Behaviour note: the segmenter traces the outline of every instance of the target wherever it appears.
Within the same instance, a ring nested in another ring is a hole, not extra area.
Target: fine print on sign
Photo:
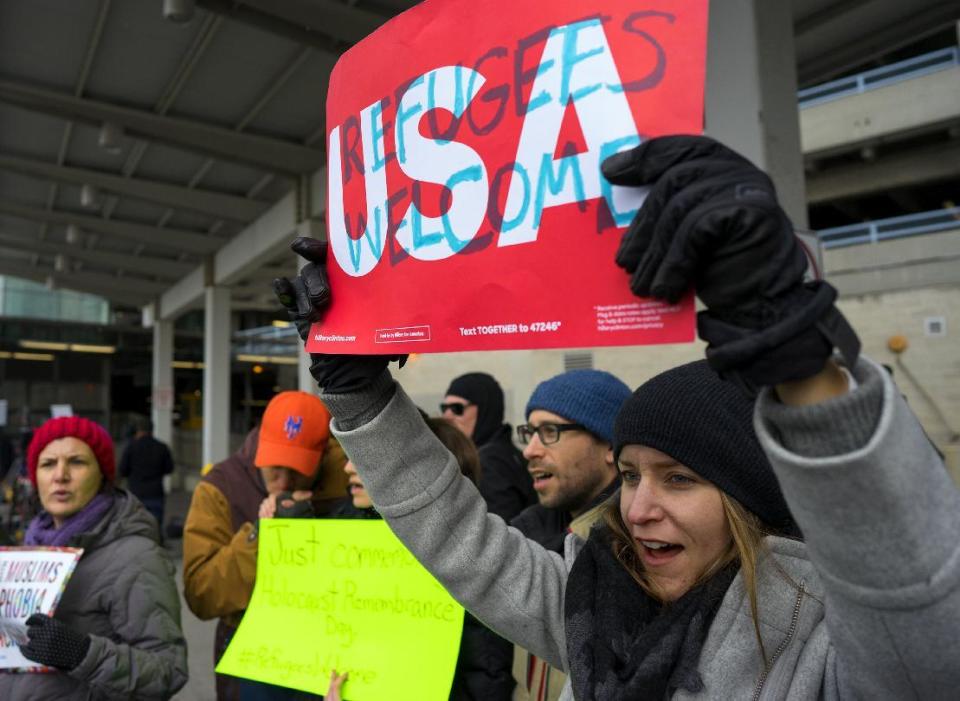
[[[599,174],[602,159],[657,134],[702,132],[707,1],[559,0],[552,2],[428,0],[392,20],[343,55],[331,75],[327,103],[329,273],[334,302],[321,324],[314,325],[307,348],[316,352],[381,353],[620,345],[689,341],[693,338],[693,296],[674,306],[636,298],[629,292],[627,275],[613,263],[621,235],[643,198],[638,189],[611,187]]]
[[[19,646],[27,642],[25,622],[33,613],[53,614],[62,592],[84,550],[74,548],[40,547],[5,547],[0,547],[0,671],[48,671],[43,667],[29,660],[21,654]]]
[[[326,693],[331,669],[350,674],[343,696],[367,701],[443,699],[449,696],[463,624],[463,610],[401,544],[382,521],[270,519],[262,522],[255,587],[250,603],[239,628],[217,668],[218,672],[321,694]]]

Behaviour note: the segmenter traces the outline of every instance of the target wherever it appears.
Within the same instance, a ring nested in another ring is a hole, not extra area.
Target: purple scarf
[[[88,531],[98,523],[113,505],[115,495],[101,492],[76,513],[64,520],[59,530],[54,525],[52,516],[46,512],[42,512],[30,522],[24,540],[24,545],[56,546],[61,547],[68,546],[73,538]]]

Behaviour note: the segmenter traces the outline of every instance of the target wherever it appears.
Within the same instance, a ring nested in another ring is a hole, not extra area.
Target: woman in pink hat
[[[159,546],[157,524],[137,499],[114,486],[115,462],[113,441],[107,431],[95,422],[77,416],[50,419],[36,431],[27,453],[28,475],[38,494],[43,511],[29,523],[24,545],[83,548],[83,554],[64,591],[54,617],[36,613],[27,620],[28,641],[20,646],[25,657],[55,670],[53,674],[0,674],[0,698],[26,701],[36,699],[167,699],[184,685],[187,678],[186,644],[181,631],[179,603],[172,564]]]

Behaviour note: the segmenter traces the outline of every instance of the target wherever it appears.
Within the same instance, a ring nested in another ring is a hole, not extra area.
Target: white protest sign
[[[75,548],[43,547],[0,547],[0,670],[40,671],[46,669],[25,658],[20,651],[19,644],[25,641],[25,622],[33,613],[53,614],[66,584],[73,572],[83,550]]]

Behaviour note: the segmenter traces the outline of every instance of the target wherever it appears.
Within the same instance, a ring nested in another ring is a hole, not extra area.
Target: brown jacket
[[[183,550],[184,594],[191,611],[201,619],[221,618],[225,624],[234,627],[239,623],[251,597],[256,573],[257,541],[254,527],[260,504],[267,494],[260,472],[253,463],[257,448],[258,430],[254,429],[248,434],[242,447],[231,457],[214,466],[195,489],[184,529]],[[313,501],[317,514],[325,514],[345,499],[346,479],[342,469],[346,459],[342,449],[332,436],[323,457]]]
[[[249,433],[240,449],[232,456],[214,466],[195,489],[184,529],[183,542],[184,595],[189,607],[200,619],[220,618],[215,637],[214,659],[219,662],[251,599],[255,581],[258,546],[256,525],[260,505],[267,493],[260,471],[254,464],[260,430],[254,429]],[[331,436],[321,463],[312,501],[317,515],[327,514],[346,500],[347,481],[343,468],[346,458],[338,442]],[[236,678],[217,674],[217,698],[221,701],[235,701],[241,694]]]

